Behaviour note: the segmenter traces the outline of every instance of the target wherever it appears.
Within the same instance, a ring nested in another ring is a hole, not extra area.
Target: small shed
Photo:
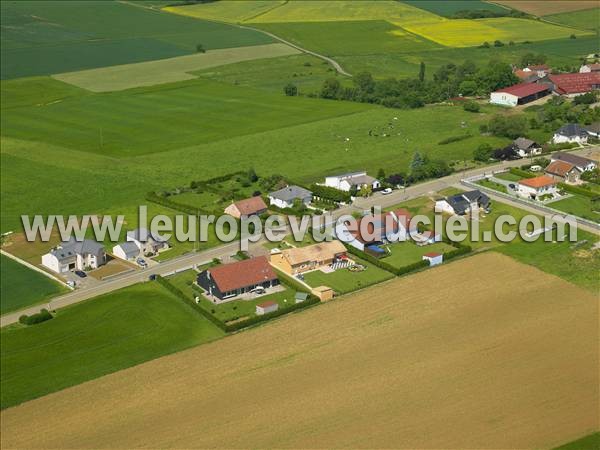
[[[256,305],[256,314],[258,315],[262,315],[270,313],[278,310],[278,303],[273,301],[267,301]]]
[[[326,301],[330,300],[334,297],[334,293],[333,289],[327,286],[318,286],[320,287],[315,287],[312,292],[315,295],[322,301]]]
[[[295,295],[295,302],[296,304],[301,303],[307,300],[308,298],[308,293],[304,292],[297,292]]]
[[[423,255],[422,259],[428,261],[430,266],[438,265],[442,263],[443,261],[443,254],[442,254],[435,252],[430,252]]]

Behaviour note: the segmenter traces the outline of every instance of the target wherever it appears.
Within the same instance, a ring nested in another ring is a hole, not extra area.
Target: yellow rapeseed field
[[[389,282],[224,339],[135,367],[2,411],[1,416],[2,448],[472,448],[551,448],[596,430],[599,422],[598,337],[598,298],[565,281],[495,253],[485,253]]]
[[[572,34],[581,35],[587,35],[591,33],[526,19],[508,18],[501,18],[470,20],[465,19],[453,20],[445,20],[441,22],[399,24],[409,31],[443,45],[451,47],[464,47],[480,45],[484,42],[492,43],[498,39],[507,45],[510,41],[517,42],[556,39],[568,37]]]

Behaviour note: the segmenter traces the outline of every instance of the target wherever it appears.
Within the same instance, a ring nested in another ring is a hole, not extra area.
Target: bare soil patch
[[[128,369],[1,412],[3,448],[167,448],[293,448],[551,448],[595,431],[599,424],[598,327],[598,298],[565,281],[496,253],[484,253],[401,279],[396,279],[231,337]]]

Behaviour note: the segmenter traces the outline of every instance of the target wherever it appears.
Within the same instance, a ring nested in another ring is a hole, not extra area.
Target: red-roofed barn
[[[525,104],[543,97],[551,93],[551,87],[545,84],[537,83],[521,83],[498,90],[490,94],[490,103],[500,105],[513,107],[518,105]]]
[[[555,93],[567,96],[572,97],[586,93],[596,89],[600,89],[600,72],[591,72],[587,73],[574,73],[551,75],[548,77],[554,88]]]

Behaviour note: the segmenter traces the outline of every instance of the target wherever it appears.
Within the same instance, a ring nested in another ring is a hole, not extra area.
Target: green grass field
[[[258,61],[248,61],[225,65],[200,71],[191,72],[196,76],[239,86],[244,86],[268,90],[280,94],[286,84],[291,83],[297,86],[300,94],[307,94],[319,91],[325,80],[333,75],[331,67],[328,63],[318,58],[307,55],[290,56],[266,59]]]
[[[312,287],[325,286],[331,287],[339,294],[343,294],[357,290],[384,281],[393,277],[393,274],[357,258],[353,257],[356,262],[365,266],[366,270],[359,272],[352,272],[347,269],[340,269],[330,273],[325,273],[319,270],[315,270],[304,274],[304,281]]]
[[[544,19],[551,22],[556,23],[575,28],[596,31],[600,30],[600,8],[596,8],[596,9],[576,11],[552,15],[545,16]]]
[[[47,277],[34,271],[3,255],[0,255],[0,273],[1,277],[0,286],[0,314],[3,314],[43,302],[51,297],[68,291],[68,289]]]
[[[28,84],[22,80],[2,82],[3,99],[6,91],[9,108],[2,108],[2,164],[1,191],[2,231],[20,229],[20,214],[63,214],[104,213],[124,208],[133,208],[142,203],[146,192],[190,185],[190,181],[204,179],[252,167],[263,176],[277,173],[290,175],[293,180],[301,183],[317,181],[327,173],[365,168],[374,173],[382,166],[389,172],[406,170],[416,148],[433,158],[442,158],[448,161],[470,159],[474,148],[485,141],[496,147],[505,144],[508,140],[478,135],[479,124],[489,119],[485,114],[475,115],[465,112],[459,107],[428,107],[416,110],[392,110],[370,105],[304,98],[288,98],[283,95],[201,80],[109,94],[79,94],[81,90],[66,88],[59,82],[48,78],[44,84],[37,78],[32,81],[37,91],[44,85],[53,104],[38,107],[36,98],[25,94]],[[439,146],[438,140],[470,131],[475,136],[468,141]],[[62,190],[47,189],[57,178],[70,180]],[[388,137],[369,136],[369,130],[389,131]],[[57,99],[66,92],[64,100]]]
[[[194,53],[197,44],[202,44],[205,49],[212,49],[247,46],[273,42],[272,38],[252,30],[236,28],[229,25],[199,20],[161,12],[122,2],[94,1],[45,2],[23,1],[3,1],[1,6],[2,44],[1,79],[57,73],[159,59]]]
[[[1,329],[1,407],[4,408],[174,352],[219,338],[223,335],[221,331],[155,282],[129,287],[59,311],[54,319],[31,327],[13,326]]]
[[[252,0],[248,1],[231,1],[227,2],[223,1],[203,3],[194,5],[178,6],[167,6],[163,10],[170,12],[196,18],[213,20],[236,23],[251,19],[259,15],[263,14],[271,9],[276,8],[284,4],[285,0]]]
[[[371,20],[367,21],[303,22],[263,23],[252,25],[273,33],[303,47],[331,56],[361,55],[418,52],[441,48],[438,44],[406,31],[399,27],[385,20]],[[356,39],[357,34],[361,39]]]
[[[597,450],[600,446],[600,432],[597,432],[584,437],[556,448],[555,450]]]
[[[455,0],[451,1],[437,0],[405,0],[402,2],[411,5],[415,7],[420,8],[435,14],[448,17],[459,11],[463,11],[467,10],[471,11],[480,10],[485,10],[495,12],[506,12],[507,9],[494,4],[477,0]]]
[[[384,257],[382,261],[393,266],[393,267],[400,268],[421,261],[423,255],[430,252],[445,253],[454,250],[452,246],[442,242],[440,242],[425,246],[418,246],[411,242],[403,242],[386,245],[390,252],[389,256]]]
[[[569,198],[550,203],[548,206],[561,211],[580,217],[597,222],[600,222],[600,214],[592,211],[592,203],[591,198],[576,194],[572,194],[573,196]]]

